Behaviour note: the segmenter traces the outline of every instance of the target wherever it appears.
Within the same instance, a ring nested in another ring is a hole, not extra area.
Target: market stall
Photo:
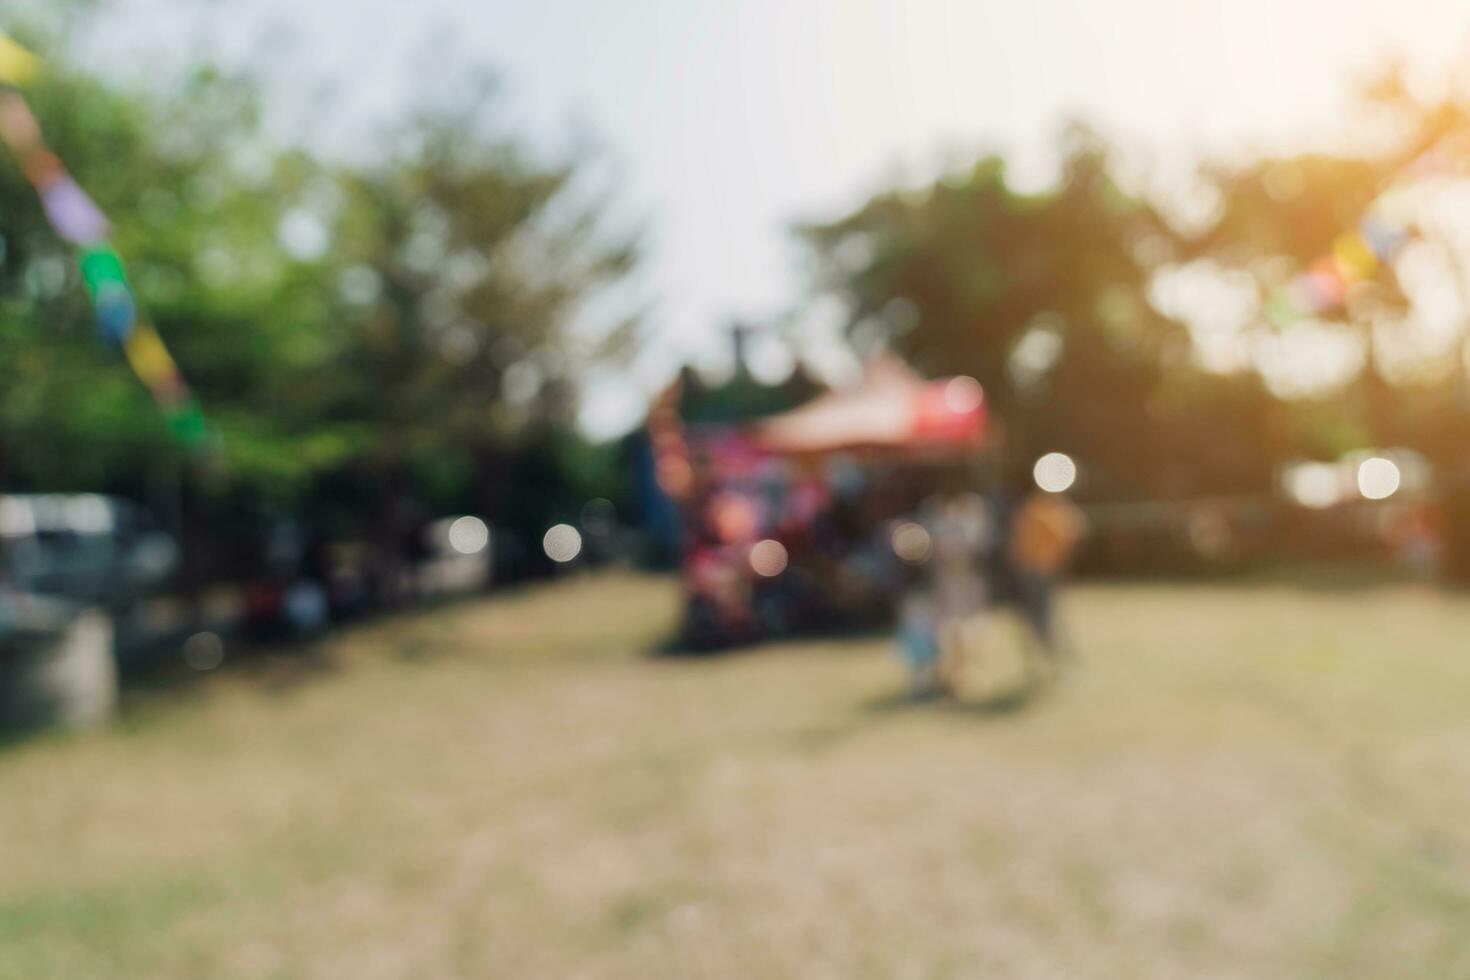
[[[890,618],[902,571],[891,546],[891,527],[936,490],[975,480],[994,436],[979,383],[967,377],[924,380],[895,357],[871,361],[857,383],[821,394],[793,410],[744,425],[708,426],[652,433],[667,450],[658,467],[679,504],[683,527],[681,578],[685,594],[684,641],[690,646],[715,646],[815,629],[830,630],[880,625]]]

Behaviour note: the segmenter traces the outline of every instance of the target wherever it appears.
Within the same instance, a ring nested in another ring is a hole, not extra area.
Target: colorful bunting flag
[[[1325,315],[1341,308],[1346,301],[1351,287],[1372,277],[1381,267],[1390,265],[1409,238],[1409,228],[1387,218],[1380,210],[1369,210],[1356,231],[1346,232],[1335,238],[1330,255],[1315,260],[1305,272],[1267,298],[1264,310],[1266,320],[1281,330],[1304,318]]]
[[[160,402],[175,403],[183,393],[183,383],[175,363],[155,330],[148,323],[135,323],[123,346],[124,353],[138,376]]]
[[[0,32],[0,83],[16,86],[25,85],[39,73],[41,64],[39,58],[6,35]]]
[[[6,91],[0,94],[0,136],[17,154],[28,156],[36,152],[42,143],[39,126],[22,97],[18,93]]]
[[[1334,242],[1332,260],[1339,276],[1349,282],[1364,279],[1374,274],[1378,266],[1378,258],[1371,247],[1357,231],[1342,233]]]
[[[80,247],[91,247],[105,239],[110,229],[106,218],[71,176],[63,174],[40,191],[43,207],[53,227],[62,238]]]
[[[1408,216],[1404,213],[1402,193],[1409,182],[1463,172],[1470,166],[1470,129],[1461,129],[1436,135],[1420,147],[1380,185],[1378,196],[1372,201],[1356,229],[1339,235],[1333,242],[1330,254],[1313,262],[1304,273],[1269,295],[1262,309],[1267,322],[1282,329],[1304,318],[1329,314],[1342,308],[1352,287],[1374,276],[1381,268],[1391,265],[1412,237]]]
[[[204,445],[209,435],[205,421],[173,359],[153,326],[139,320],[137,305],[118,254],[106,243],[110,230],[110,222],[45,143],[41,129],[22,95],[14,88],[31,80],[40,71],[40,60],[0,32],[0,87],[0,117],[0,140],[8,146],[36,191],[49,222],[60,237],[81,249],[79,264],[85,287],[92,300],[98,337],[111,345],[118,346],[163,413],[170,432],[183,445],[196,448]]]

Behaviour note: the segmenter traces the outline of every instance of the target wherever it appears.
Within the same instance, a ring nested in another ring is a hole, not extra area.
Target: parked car
[[[99,610],[64,598],[46,597],[0,587],[0,729],[12,729],[56,723],[75,727],[99,723],[110,716],[117,702],[117,667],[113,651],[111,620]]]
[[[28,724],[33,714],[70,718],[105,714],[114,700],[118,664],[183,635],[190,624],[179,603],[159,598],[157,592],[177,565],[178,549],[172,537],[154,527],[143,509],[123,500],[91,494],[69,495],[0,495],[0,718]]]

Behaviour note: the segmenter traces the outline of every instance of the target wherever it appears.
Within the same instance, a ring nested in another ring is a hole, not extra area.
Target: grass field
[[[866,978],[1450,978],[1470,975],[1470,601],[1419,586],[1314,591],[1287,584],[1081,586],[1066,601],[1084,662],[1038,700],[1011,710],[904,703],[900,670],[881,639],[779,645],[710,660],[649,657],[672,623],[675,599],[668,581],[607,575],[344,631],[311,653],[265,657],[179,685],[131,694],[122,724],[103,733],[35,739],[0,750],[0,978]]]

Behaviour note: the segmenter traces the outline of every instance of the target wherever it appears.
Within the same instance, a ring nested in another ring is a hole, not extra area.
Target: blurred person
[[[936,514],[932,521],[933,549],[932,564],[936,594],[943,620],[954,620],[973,614],[983,606],[985,591],[983,579],[980,573],[980,555],[989,535],[989,512],[982,498],[975,494],[959,494],[944,498],[937,503]]]
[[[981,555],[992,530],[990,512],[984,500],[976,494],[964,493],[932,498],[923,505],[922,521],[913,522],[925,529],[927,540],[922,559],[905,558],[916,566],[900,605],[899,629],[900,649],[910,670],[912,692],[917,696],[932,694],[941,689],[957,658],[975,643],[983,626],[983,614],[987,604],[987,591],[981,571]]]
[[[980,647],[991,597],[982,573],[984,549],[993,536],[993,521],[990,507],[978,493],[966,492],[947,496],[940,502],[933,532],[933,567],[939,624],[940,660],[940,682],[946,685],[959,669],[961,661]]]
[[[899,652],[908,670],[910,695],[917,699],[932,695],[938,687],[939,636],[937,610],[930,591],[920,584],[905,590],[899,606],[898,637]]]
[[[286,587],[282,597],[282,610],[286,623],[293,635],[300,637],[314,636],[326,630],[330,622],[330,612],[327,593],[319,581],[303,576],[295,579]]]
[[[1005,552],[1013,595],[1024,617],[1042,643],[1043,649],[1055,660],[1070,653],[1059,632],[1055,618],[1054,601],[1057,584],[1086,528],[1085,518],[1064,492],[1050,492],[1033,485],[1017,504],[1011,517]]]

